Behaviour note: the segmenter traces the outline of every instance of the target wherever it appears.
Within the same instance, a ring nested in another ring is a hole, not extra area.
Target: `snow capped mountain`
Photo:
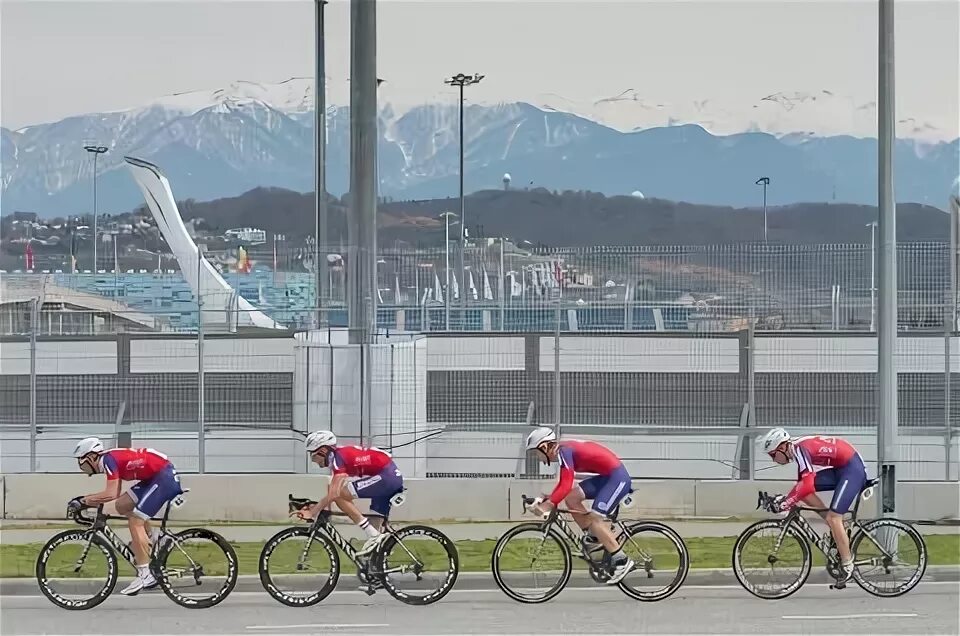
[[[800,133],[819,136],[847,135],[867,138],[876,136],[877,102],[860,100],[828,90],[779,92],[764,96],[751,97],[735,103],[725,103],[708,99],[677,103],[649,98],[637,89],[630,88],[611,96],[589,102],[579,102],[554,94],[540,95],[537,103],[545,108],[578,114],[621,130],[629,130],[696,123],[716,135],[729,135],[744,132],[764,132],[778,136]],[[897,138],[933,143],[954,140],[959,135],[957,121],[923,121],[907,116],[897,121]]]
[[[760,98],[747,110],[704,100],[678,105],[648,99],[633,89],[585,105],[555,95],[543,96],[543,104],[517,103],[467,106],[465,113],[466,183],[468,190],[502,187],[502,174],[510,172],[516,187],[535,186],[557,189],[587,189],[616,195],[642,191],[645,196],[744,206],[756,202],[755,177],[761,173],[772,176],[771,203],[825,200],[873,203],[876,196],[875,141],[849,134],[875,116],[874,104],[863,104],[829,93],[778,93]],[[83,146],[94,141],[111,149],[97,160],[100,211],[121,211],[142,204],[142,197],[123,167],[123,155],[134,155],[157,163],[167,172],[179,197],[202,200],[235,195],[261,185],[308,191],[313,189],[313,78],[292,78],[276,85],[239,81],[221,89],[178,93],[143,107],[80,116],[12,131],[0,128],[2,211],[30,210],[48,214],[89,212],[91,204],[93,162]],[[386,103],[380,113],[379,177],[381,195],[397,198],[447,197],[456,193],[459,149],[457,108],[454,103],[428,104],[400,110]],[[904,119],[901,125],[925,134],[897,143],[897,199],[942,205],[957,175],[958,142],[936,140],[946,127]],[[349,108],[328,107],[328,189],[342,195],[349,186]],[[842,135],[804,123],[830,121]]]

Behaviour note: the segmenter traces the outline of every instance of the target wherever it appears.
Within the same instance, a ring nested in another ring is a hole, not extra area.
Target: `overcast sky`
[[[470,89],[470,99],[480,102],[527,100],[552,92],[573,100],[594,100],[634,87],[653,99],[676,102],[698,99],[734,100],[782,91],[831,90],[868,102],[876,98],[877,1],[823,0],[734,2],[715,0],[657,2],[571,2],[470,0],[463,2],[380,0],[378,8],[378,66],[387,99],[404,105],[454,98],[441,79],[454,73],[480,71],[488,76],[480,86]],[[125,0],[116,2],[3,0],[0,6],[0,124],[12,128],[59,119],[67,115],[137,106],[169,93],[219,87],[237,78],[271,84],[293,76],[313,76],[313,4],[312,0],[228,1]],[[957,130],[960,0],[897,0],[897,116],[933,120]],[[345,103],[349,62],[348,0],[333,0],[327,8],[327,51],[332,103]]]

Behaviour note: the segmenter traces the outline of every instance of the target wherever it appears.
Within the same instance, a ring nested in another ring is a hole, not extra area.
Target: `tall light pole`
[[[324,8],[328,0],[315,0],[315,43],[316,47],[315,90],[315,210],[316,224],[314,252],[315,288],[317,308],[315,324],[318,328],[325,319],[323,312],[325,296],[331,292],[323,286],[327,280],[328,263],[326,257],[328,238],[328,222],[326,192],[326,132],[327,118],[326,114],[325,39]]]
[[[870,268],[870,292],[871,308],[870,329],[871,333],[875,332],[876,328],[876,235],[877,222],[872,222],[865,225],[870,228],[871,236],[871,240],[870,257],[871,261]]]
[[[760,177],[755,183],[755,185],[762,185],[763,195],[763,208],[764,230],[764,242],[767,242],[768,229],[767,216],[767,188],[771,181],[769,177]]]
[[[454,212],[446,211],[440,215],[445,220],[445,278],[446,292],[444,297],[445,311],[445,330],[450,331],[450,304],[451,300],[450,279],[450,217],[458,217]]]
[[[479,74],[467,75],[461,73],[443,81],[448,85],[459,87],[459,192],[461,235],[461,250],[460,259],[461,281],[465,280],[465,264],[464,260],[466,245],[466,220],[464,206],[464,91],[466,86],[477,84],[485,77]],[[466,295],[462,293],[460,302],[465,303]]]
[[[893,155],[895,136],[894,9],[894,0],[879,0],[878,23],[878,168],[879,237],[878,342],[878,439],[879,511],[882,516],[895,515],[896,473],[898,437],[898,394],[897,371],[894,365],[898,330],[897,315],[896,223],[893,172]]]
[[[98,226],[97,182],[98,173],[97,170],[97,159],[100,154],[106,153],[109,149],[105,146],[95,145],[85,145],[84,148],[88,153],[92,153],[94,161],[93,182],[93,270],[95,276],[98,270],[98,261],[97,257],[98,251],[97,238]]]

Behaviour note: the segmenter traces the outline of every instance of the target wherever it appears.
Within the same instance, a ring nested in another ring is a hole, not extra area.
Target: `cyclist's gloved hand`
[[[784,511],[783,503],[786,498],[786,496],[782,494],[775,496],[771,502],[770,507],[771,512],[775,513],[779,513]]]
[[[84,507],[83,500],[84,496],[77,496],[72,499],[68,502],[67,507],[69,511],[81,511]]]

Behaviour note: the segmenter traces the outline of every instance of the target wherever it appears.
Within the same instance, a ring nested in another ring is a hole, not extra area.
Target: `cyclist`
[[[357,446],[338,446],[336,436],[330,431],[315,431],[306,437],[305,446],[313,462],[320,466],[332,468],[332,476],[327,495],[311,508],[304,508],[297,514],[304,519],[314,518],[334,502],[357,525],[365,532],[368,538],[357,554],[366,555],[375,550],[386,535],[381,533],[378,526],[360,512],[354,503],[355,498],[369,498],[371,511],[381,516],[384,520],[388,517],[391,506],[391,497],[403,491],[403,477],[389,453],[375,447],[364,448]],[[348,477],[359,477],[349,482]]]
[[[182,493],[177,472],[167,456],[152,449],[144,448],[119,448],[105,451],[101,440],[95,437],[83,438],[76,446],[73,455],[77,459],[80,470],[89,476],[100,473],[106,474],[106,482],[104,490],[98,493],[74,498],[68,505],[73,509],[79,509],[85,506],[95,506],[115,501],[116,511],[127,518],[132,540],[131,547],[134,554],[137,577],[120,594],[135,595],[143,589],[153,588],[158,584],[149,568],[150,558],[150,545],[156,538],[156,533],[148,521],[158,514],[164,505]],[[121,495],[121,485],[123,481],[138,481],[130,488]]]
[[[549,427],[539,427],[529,434],[526,441],[526,450],[540,453],[542,462],[549,464],[553,461],[560,461],[560,473],[558,483],[548,498],[538,498],[534,501],[533,510],[538,513],[565,502],[578,526],[588,534],[587,540],[594,538],[602,544],[614,569],[607,585],[619,583],[636,565],[621,549],[605,518],[631,490],[631,477],[616,454],[597,442],[568,439],[558,440],[556,433]],[[595,473],[593,477],[581,481],[579,485],[574,485],[575,472]],[[587,499],[593,499],[592,510],[588,511],[582,502]]]
[[[827,508],[816,492],[833,491],[833,497],[828,510],[820,513],[830,529],[841,560],[842,576],[837,582],[846,582],[852,577],[854,566],[847,535],[843,523],[843,516],[861,493],[867,480],[866,470],[862,459],[858,452],[850,443],[837,437],[813,436],[791,438],[788,432],[780,427],[768,432],[762,439],[763,450],[778,464],[785,465],[794,460],[798,468],[798,481],[788,494],[779,496],[774,503],[775,511],[785,512],[800,502],[814,508],[823,509]],[[816,472],[815,467],[825,467]]]

